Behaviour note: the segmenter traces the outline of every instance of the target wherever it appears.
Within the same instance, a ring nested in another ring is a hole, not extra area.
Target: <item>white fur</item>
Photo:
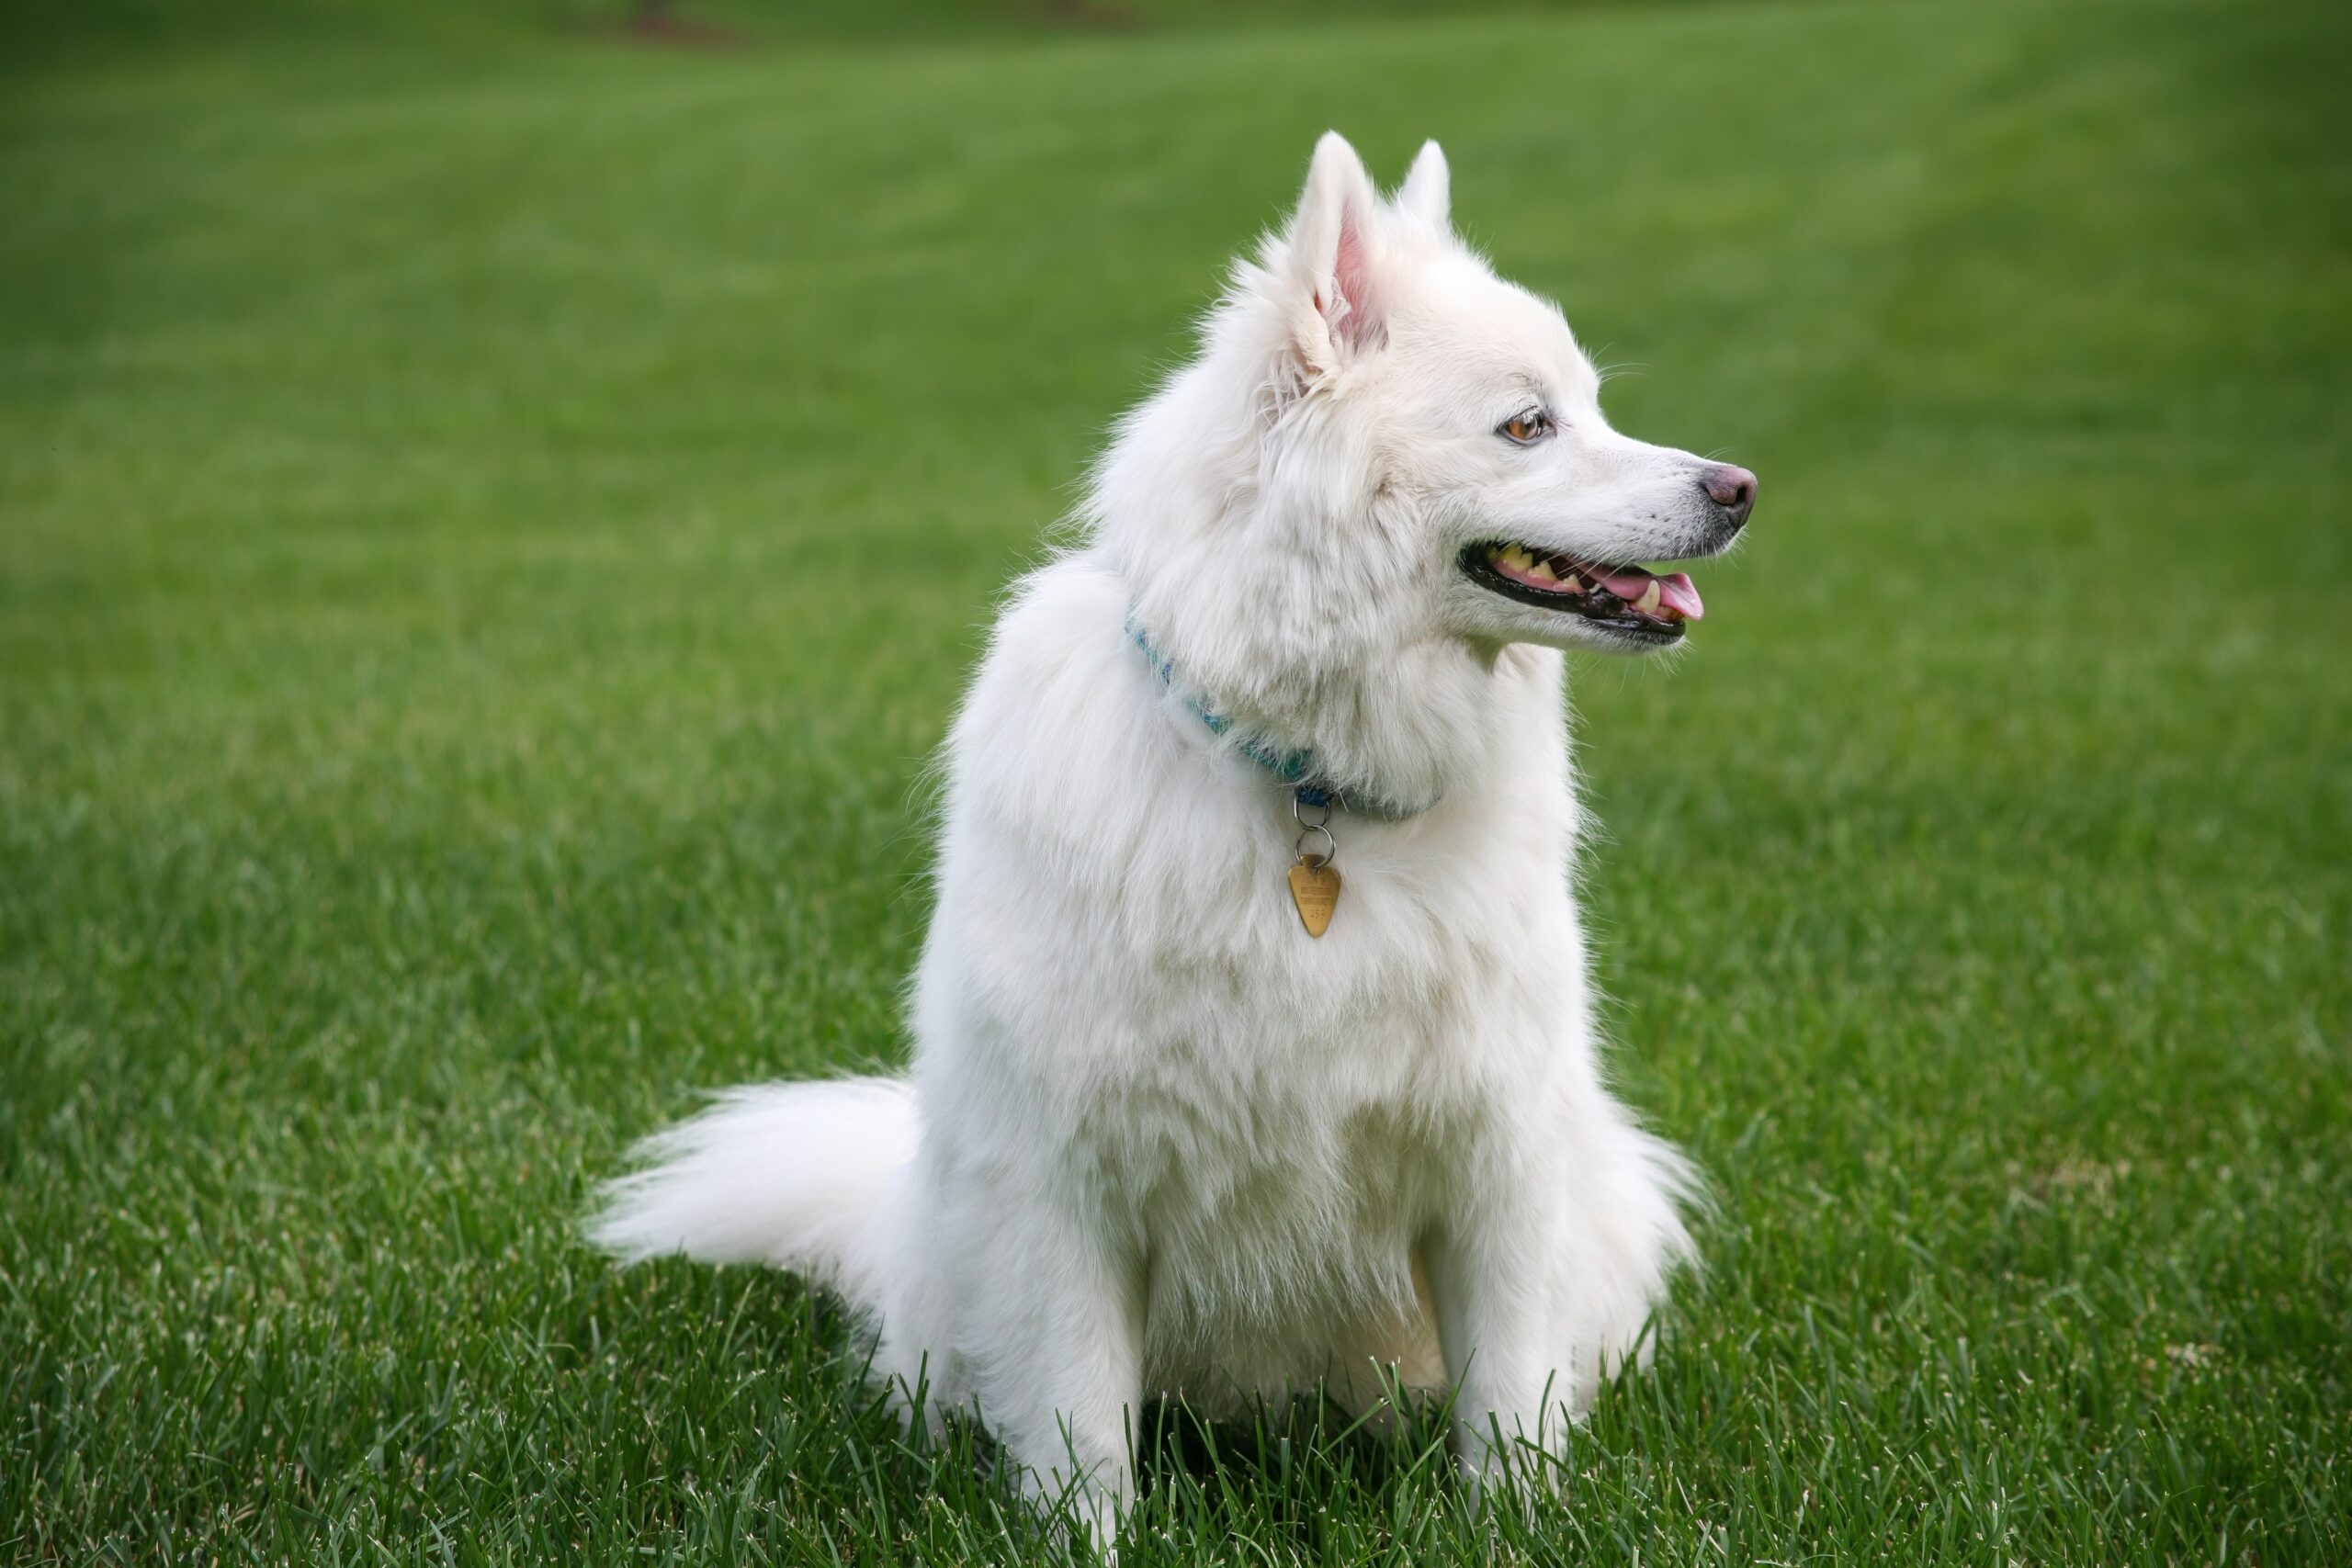
[[[1344,1398],[1372,1400],[1382,1365],[1413,1387],[1459,1385],[1457,1450],[1473,1475],[1495,1471],[1490,1432],[1557,1441],[1611,1362],[1632,1353],[1688,1238],[1679,1214],[1686,1168],[1609,1096],[1600,1066],[1572,869],[1578,831],[1557,647],[1611,640],[1585,623],[1473,586],[1456,564],[1465,544],[1509,537],[1615,562],[1708,552],[1729,537],[1693,482],[1701,459],[1616,435],[1599,414],[1596,377],[1555,307],[1499,280],[1449,230],[1446,163],[1430,143],[1393,205],[1380,201],[1353,151],[1335,134],[1319,143],[1295,219],[1236,273],[1195,359],[1125,421],[1092,479],[1087,542],[1018,584],[949,738],[935,913],[913,993],[911,1078],[752,1089],[650,1146],[651,1168],[615,1185],[594,1234],[616,1253],[780,1262],[839,1288],[877,1325],[880,1372],[981,1415],[1040,1487],[1074,1481],[1102,1524],[1128,1491],[1129,1419],[1143,1396],[1173,1390],[1210,1405],[1331,1382]],[[1276,750],[1305,747],[1355,795],[1411,808],[1396,819],[1335,812],[1343,895],[1326,937],[1305,934],[1284,883],[1296,833],[1288,791],[1201,723],[1190,698]],[[1558,415],[1557,438],[1520,448],[1496,428],[1532,401]],[[1131,615],[1176,671],[1167,688],[1125,631]]]

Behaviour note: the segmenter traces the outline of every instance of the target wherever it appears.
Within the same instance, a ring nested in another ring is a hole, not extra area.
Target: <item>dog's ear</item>
[[[1417,215],[1440,231],[1447,230],[1450,220],[1450,168],[1438,141],[1431,140],[1425,141],[1395,199],[1396,206],[1403,211]]]
[[[1379,274],[1382,263],[1381,209],[1371,179],[1354,149],[1337,132],[1326,132],[1317,146],[1300,204],[1288,231],[1283,280],[1295,298],[1294,333],[1300,355],[1313,368],[1329,371],[1378,347],[1385,337]]]

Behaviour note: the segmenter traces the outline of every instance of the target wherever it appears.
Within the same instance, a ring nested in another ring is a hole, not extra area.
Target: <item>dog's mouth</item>
[[[1578,616],[1611,632],[1648,642],[1674,641],[1684,636],[1685,623],[1703,617],[1703,604],[1689,575],[1679,571],[1657,575],[1640,566],[1601,564],[1512,542],[1490,542],[1467,546],[1461,557],[1462,569],[1475,584],[1517,601]]]

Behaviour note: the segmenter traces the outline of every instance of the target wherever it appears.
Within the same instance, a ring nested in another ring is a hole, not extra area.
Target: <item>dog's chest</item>
[[[1230,897],[1241,906],[1212,920],[1204,909],[1163,934],[1130,978],[1127,1049],[1095,1066],[1097,1096],[1090,1119],[1103,1151],[1101,1178],[1155,1262],[1155,1301],[1183,1323],[1261,1308],[1274,1315],[1376,1312],[1409,1298],[1409,1250],[1492,1123],[1525,1089],[1547,1032],[1573,1023],[1580,978],[1571,942],[1555,942],[1560,969],[1516,974],[1510,931],[1534,924],[1558,935],[1566,901],[1545,898],[1527,873],[1472,863],[1435,866],[1366,845],[1324,938],[1304,931],[1264,858],[1238,858],[1228,879],[1203,874],[1212,857],[1201,857],[1182,897]]]
[[[1176,1070],[1159,1079],[1142,1079],[1123,1113],[1122,1156],[1106,1174],[1105,1191],[1146,1259],[1153,1339],[1180,1358],[1186,1344],[1225,1347],[1328,1331],[1330,1324],[1393,1318],[1412,1300],[1411,1251],[1440,1203],[1447,1169],[1442,1151],[1467,1135],[1465,1111],[1367,1083],[1347,1070],[1321,1070],[1297,1060],[1285,1066],[1267,1065],[1243,1078]]]

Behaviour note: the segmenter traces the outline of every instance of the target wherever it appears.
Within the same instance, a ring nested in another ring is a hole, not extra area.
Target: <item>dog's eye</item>
[[[1539,408],[1530,408],[1512,417],[1498,427],[1498,434],[1521,446],[1533,445],[1554,434],[1554,424],[1550,416]]]

